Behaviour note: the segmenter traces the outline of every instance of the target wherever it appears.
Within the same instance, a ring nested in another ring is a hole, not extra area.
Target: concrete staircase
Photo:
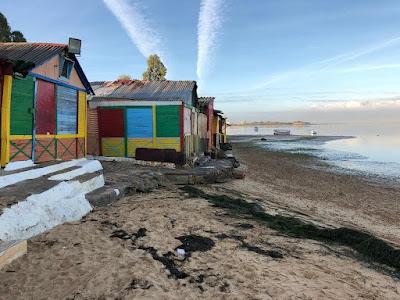
[[[0,268],[14,259],[26,253],[26,240],[33,236],[37,235],[65,222],[78,220],[91,211],[92,207],[87,199],[86,195],[103,187],[104,183],[103,168],[99,161],[93,160],[80,159],[64,162],[60,162],[37,165],[23,169],[7,172],[2,170],[0,174]]]

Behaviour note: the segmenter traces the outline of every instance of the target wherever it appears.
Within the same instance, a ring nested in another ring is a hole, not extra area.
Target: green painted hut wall
[[[170,105],[168,106],[156,106],[156,137],[180,137],[180,105]]]
[[[11,106],[10,119],[11,135],[31,135],[33,127],[33,103],[35,86],[34,79],[28,75],[26,78],[14,78],[12,85],[12,91]]]

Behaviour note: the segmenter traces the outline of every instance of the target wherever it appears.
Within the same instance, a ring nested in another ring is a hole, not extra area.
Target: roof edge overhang
[[[75,67],[79,77],[85,87],[87,94],[95,95],[94,91],[91,86],[91,85],[86,76],[78,60],[74,54],[70,54],[70,57],[72,57],[75,63]]]
[[[99,97],[95,97],[88,101],[89,106],[90,108],[105,107],[133,106],[131,107],[138,106],[148,106],[157,105],[161,106],[174,105],[181,105],[185,102],[181,101],[171,101],[149,100],[135,100],[123,98],[112,98],[114,99]]]
[[[79,77],[86,90],[87,94],[95,94],[78,60],[74,54],[68,54],[68,45],[62,44],[40,43],[32,43],[30,44],[51,45],[55,45],[60,48],[52,54],[52,55],[42,62],[37,64],[29,61],[19,60],[4,60],[0,58],[0,62],[4,63],[8,63],[13,65],[13,72],[20,73],[24,76],[28,75],[33,69],[46,64],[50,60],[57,55],[59,55],[64,52],[66,56],[72,59],[75,63],[75,67]]]

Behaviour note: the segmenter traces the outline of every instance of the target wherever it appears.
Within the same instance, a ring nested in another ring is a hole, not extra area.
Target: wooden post
[[[83,137],[84,141],[84,151],[83,155],[86,156],[87,150],[87,129],[86,131],[87,125],[87,114],[86,107],[87,109],[86,93],[79,90],[78,95],[78,139]]]
[[[185,155],[185,147],[184,130],[184,105],[182,102],[182,104],[180,107],[180,152],[183,154],[181,155]]]
[[[10,122],[11,102],[12,86],[12,82],[13,78],[9,75],[4,75],[2,101],[1,114],[1,166],[4,168],[9,161],[10,157]]]
[[[153,148],[156,143],[156,138],[157,134],[156,129],[157,131],[156,124],[157,126],[156,113],[156,105],[152,105],[152,115],[153,119],[152,117],[153,133]]]
[[[124,139],[125,153],[125,157],[128,157],[128,141],[129,143],[128,136],[128,118],[127,113],[128,115],[128,111],[127,107],[124,107],[123,111],[124,115]],[[136,157],[136,154],[135,155]]]
[[[32,140],[31,159],[34,163],[35,161],[35,157],[36,139],[36,111],[37,95],[38,83],[36,79],[37,78],[33,78],[34,82],[34,94],[33,103],[32,120],[33,124],[32,125]]]

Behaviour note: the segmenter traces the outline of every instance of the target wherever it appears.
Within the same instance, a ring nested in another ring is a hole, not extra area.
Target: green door
[[[29,76],[25,78],[14,78],[13,81],[12,87],[11,108],[10,119],[11,135],[32,135],[33,127],[33,112],[34,92],[35,86],[33,78]]]

